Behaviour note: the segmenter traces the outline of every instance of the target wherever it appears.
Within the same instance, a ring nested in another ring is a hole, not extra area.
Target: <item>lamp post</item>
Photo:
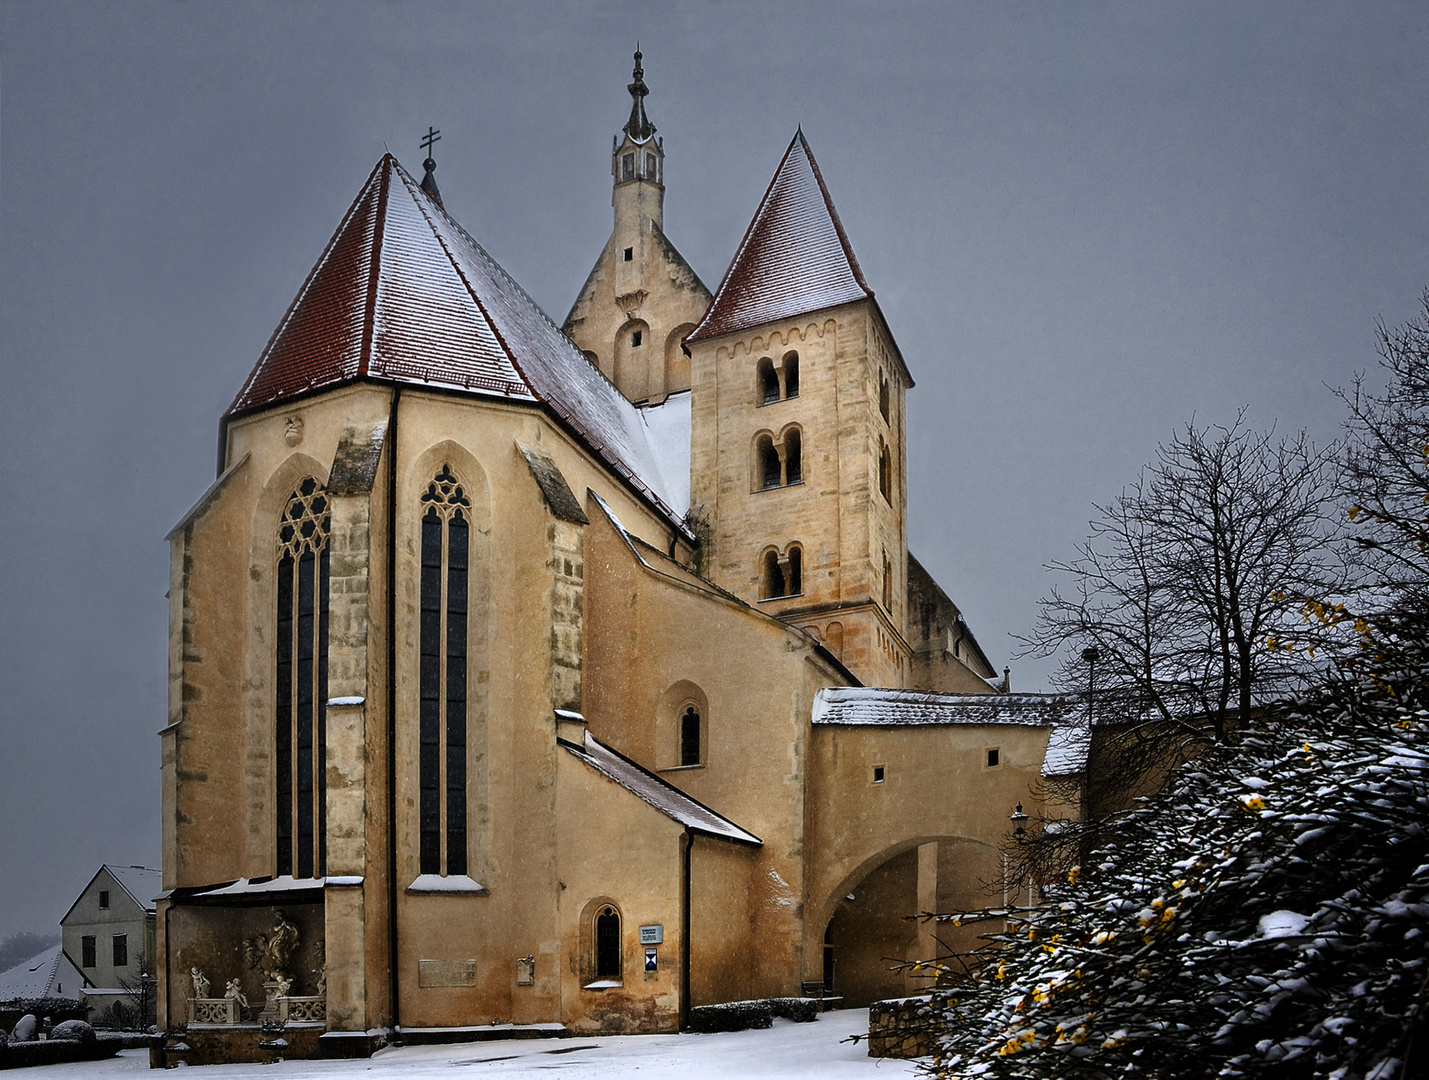
[[[1087,721],[1089,731],[1092,723],[1094,691],[1095,687],[1095,665],[1100,656],[1099,648],[1095,645],[1085,647],[1081,654],[1082,658],[1088,665],[1089,672],[1088,681]]]

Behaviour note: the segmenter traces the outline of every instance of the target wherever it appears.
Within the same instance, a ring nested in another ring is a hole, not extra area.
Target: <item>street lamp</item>
[[[1019,802],[1016,806],[1014,813],[1010,817],[1010,821],[1014,824],[1013,835],[1015,841],[1020,844],[1026,840],[1026,832],[1025,823],[1028,819],[1028,815],[1024,812],[1023,805]]]

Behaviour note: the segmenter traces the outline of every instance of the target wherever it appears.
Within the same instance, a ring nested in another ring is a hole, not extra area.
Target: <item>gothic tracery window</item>
[[[308,878],[325,874],[325,708],[328,696],[329,500],[317,479],[305,478],[288,498],[279,526],[276,619],[275,770],[276,874]]]
[[[462,484],[448,465],[443,465],[422,495],[419,660],[419,849],[420,873],[460,875],[467,873],[467,677],[468,569],[471,505]]]

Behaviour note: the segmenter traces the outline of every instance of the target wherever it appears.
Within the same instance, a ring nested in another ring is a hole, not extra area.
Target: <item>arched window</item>
[[[693,705],[687,705],[680,717],[680,766],[693,766],[701,763],[701,716]]]
[[[330,508],[327,496],[316,479],[303,479],[288,499],[279,524],[276,617],[275,770],[276,874],[309,878],[325,874],[325,707],[328,699],[329,549]]]
[[[886,374],[880,374],[879,403],[880,412],[885,422],[890,422],[890,394],[889,383]]]
[[[779,381],[771,359],[764,357],[758,363],[757,368],[758,400],[760,404],[768,404],[779,401],[780,396]]]
[[[802,575],[802,549],[798,544],[789,546],[787,558],[787,595],[795,596],[803,594]]]
[[[891,470],[891,454],[880,438],[879,467],[879,473],[878,480],[880,492],[885,500],[891,503],[891,491],[892,485]]]
[[[784,595],[784,577],[777,550],[770,549],[763,554],[760,595],[762,599],[778,598]]]
[[[467,662],[468,584],[471,503],[450,465],[443,465],[422,495],[419,657],[419,856],[421,874],[464,875],[467,871]]]
[[[796,398],[799,393],[799,358],[797,352],[790,352],[784,357],[782,366],[783,370],[783,394],[785,398]]]
[[[758,487],[765,489],[781,486],[781,463],[771,435],[766,434],[759,437],[756,444],[756,456],[757,464],[756,480]]]
[[[891,613],[893,592],[893,577],[891,564],[885,550],[882,561],[883,571],[882,593],[883,597],[883,608]]]
[[[621,940],[621,921],[619,911],[612,905],[604,905],[595,916],[594,934],[595,954],[595,976],[600,980],[621,981],[623,975]]]
[[[783,445],[784,483],[790,485],[802,482],[802,460],[801,433],[796,427],[785,432]]]

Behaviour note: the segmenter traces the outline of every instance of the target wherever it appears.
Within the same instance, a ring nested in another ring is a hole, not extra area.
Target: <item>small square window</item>
[[[633,247],[626,247],[623,251],[623,260],[627,262],[633,261]]]
[[[1000,761],[1000,752],[998,748],[989,748],[986,752],[986,761],[987,767],[995,767],[999,765]]]
[[[99,893],[99,907],[102,909],[108,909],[110,906],[110,892],[107,890],[101,890]]]
[[[632,332],[631,339],[631,347],[639,347],[642,343],[642,331],[636,331]]]
[[[881,784],[885,782],[886,773],[886,769],[884,765],[874,765],[872,771],[872,783],[877,784]]]

